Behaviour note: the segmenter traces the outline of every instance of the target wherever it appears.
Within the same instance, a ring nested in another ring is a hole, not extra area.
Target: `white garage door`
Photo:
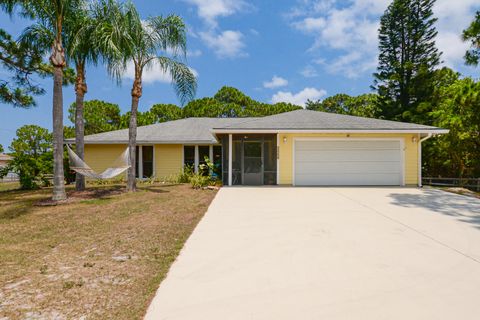
[[[402,161],[400,141],[385,140],[295,140],[294,180],[295,185],[402,185]]]

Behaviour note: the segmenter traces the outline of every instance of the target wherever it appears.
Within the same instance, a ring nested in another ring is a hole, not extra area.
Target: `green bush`
[[[192,188],[197,189],[211,185],[212,181],[210,176],[205,176],[199,173],[198,173],[191,175],[190,181]]]
[[[190,180],[194,174],[194,168],[191,166],[185,166],[182,171],[178,174],[176,183],[189,183],[190,181]]]

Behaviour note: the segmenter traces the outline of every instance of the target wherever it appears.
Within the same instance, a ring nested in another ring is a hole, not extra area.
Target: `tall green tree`
[[[87,135],[116,130],[128,127],[128,125],[124,127],[121,126],[121,116],[120,107],[116,104],[106,102],[98,100],[84,101],[83,119],[84,125],[84,133]],[[76,123],[77,111],[76,102],[71,104],[68,110],[68,118],[72,123]]]
[[[43,58],[42,51],[25,43],[20,43],[12,38],[12,36],[3,29],[0,29],[0,65],[4,70],[8,71],[11,76],[7,77],[2,73],[0,83],[0,102],[13,105],[15,107],[29,108],[36,105],[34,97],[38,95],[44,94],[45,90],[31,78],[36,75],[44,78],[50,71],[47,64],[44,63]]]
[[[129,129],[129,153],[131,165],[128,171],[127,191],[136,191],[135,171],[136,165],[135,155],[137,127],[137,114],[139,101],[142,94],[142,79],[144,70],[156,64],[161,70],[171,76],[173,86],[177,95],[183,103],[193,98],[196,90],[196,79],[193,73],[182,60],[186,55],[186,28],[181,18],[175,15],[151,17],[146,20],[142,20],[133,4],[127,3],[123,8],[123,14],[112,17],[111,23],[121,27],[124,32],[124,37],[119,37],[119,48],[122,48],[123,55],[109,68],[115,75],[120,75],[126,68],[128,63],[133,63],[134,73],[135,74],[131,93],[132,99]]]
[[[5,175],[9,172],[14,172],[18,174],[20,179],[20,184],[22,189],[33,189],[38,188],[41,183],[45,184],[49,182],[44,177],[52,172],[52,135],[47,129],[34,125],[27,125],[20,128],[16,131],[16,138],[14,138],[9,149],[13,158],[6,167],[0,170],[0,177]]]
[[[436,18],[434,18],[432,8],[436,0],[393,0],[381,18],[379,32],[379,63],[377,71],[374,75],[375,79],[372,87],[379,93],[379,104],[382,109],[382,114],[388,119],[409,121],[413,114],[417,113],[416,108],[422,102],[428,100],[433,90],[432,80],[434,70],[440,63],[441,54],[436,47],[435,40],[437,33],[435,26]]]
[[[313,101],[307,101],[306,106],[307,109],[311,110],[327,112],[350,115],[364,117],[376,118],[380,116],[381,111],[378,106],[378,96],[375,94],[365,94],[357,96],[350,96],[346,94],[337,94],[323,100]]]
[[[0,0],[0,5],[10,13],[18,6],[22,15],[33,19],[41,25],[46,27],[50,33],[53,40],[50,44],[50,55],[49,60],[53,70],[53,131],[54,177],[53,200],[62,200],[66,199],[64,180],[63,155],[63,84],[64,70],[66,66],[66,62],[64,40],[64,26],[65,20],[75,16],[79,8],[83,6],[82,0]]]
[[[235,103],[229,103],[221,102],[214,98],[203,98],[190,101],[183,109],[183,114],[185,118],[194,117],[212,117],[216,118],[235,117],[240,117],[244,116],[243,107]]]
[[[474,21],[470,24],[468,28],[463,31],[462,37],[465,42],[470,42],[471,48],[466,52],[465,57],[466,64],[473,65],[477,66],[480,61],[480,11],[477,11]]]
[[[169,121],[181,119],[183,117],[183,113],[181,108],[173,104],[156,104],[151,107],[149,111],[152,115],[154,118],[155,123],[159,123]]]
[[[4,149],[3,145],[0,144],[0,153],[3,153],[4,151]]]
[[[97,63],[99,52],[93,37],[98,21],[94,21],[87,10],[87,4],[83,2],[79,1],[79,6],[74,15],[69,15],[64,18],[62,30],[66,62],[75,66],[76,77],[74,88],[76,97],[75,138],[76,151],[78,156],[82,159],[84,158],[84,134],[83,105],[84,97],[87,91],[86,76],[86,67],[87,63]],[[25,29],[21,37],[22,41],[46,52],[51,49],[51,43],[55,41],[56,36],[53,32],[49,20],[43,19]],[[76,174],[76,189],[81,192],[85,187],[85,180],[82,175]]]
[[[424,157],[424,164],[428,173],[434,176],[475,177],[480,176],[480,82],[475,82],[472,78],[458,79],[450,85],[438,88],[439,104],[431,114],[434,121],[434,125],[449,129],[449,133],[433,140],[428,146],[427,153],[428,157]]]

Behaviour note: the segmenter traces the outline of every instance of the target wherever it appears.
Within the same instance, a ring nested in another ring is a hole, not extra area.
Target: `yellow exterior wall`
[[[419,138],[417,134],[359,134],[349,134],[351,138],[404,138],[404,155],[405,185],[418,185],[418,142]],[[279,133],[279,162],[280,175],[279,184],[287,185],[292,184],[293,178],[293,142],[295,138],[305,137],[316,138],[346,138],[347,134],[305,134]],[[412,142],[414,137],[416,137],[416,142]],[[284,142],[284,138],[286,138],[286,142]]]
[[[95,172],[100,173],[106,169],[112,166],[115,161],[126,149],[127,145],[119,144],[104,145],[102,144],[85,144],[85,161]]]
[[[161,179],[179,173],[183,166],[183,145],[178,144],[178,145],[154,145],[155,177]],[[96,172],[101,172],[112,165],[117,158],[125,151],[126,145],[114,144],[87,144],[85,147],[85,159],[87,164]]]
[[[172,145],[155,145],[155,174],[156,178],[163,179],[173,175],[178,174],[183,167],[183,145],[178,144]]]

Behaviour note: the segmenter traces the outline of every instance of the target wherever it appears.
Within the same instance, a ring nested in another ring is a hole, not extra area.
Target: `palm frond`
[[[165,18],[160,16],[156,17],[152,17],[147,20],[148,27],[152,29],[153,35],[156,42],[156,46],[163,51],[171,50],[174,56],[177,56],[180,52],[185,58],[186,52],[186,26],[180,17],[175,15],[170,15]]]
[[[172,85],[176,93],[179,98],[182,105],[183,105],[191,100],[195,97],[197,87],[197,83],[195,75],[189,67],[183,63],[167,57],[158,57],[156,60],[160,66],[162,70],[170,75],[172,79]]]
[[[37,23],[30,26],[26,27],[20,36],[19,41],[30,46],[31,47],[35,47],[36,49],[46,53],[50,50],[55,38],[55,35],[52,30],[51,26],[39,23]]]

